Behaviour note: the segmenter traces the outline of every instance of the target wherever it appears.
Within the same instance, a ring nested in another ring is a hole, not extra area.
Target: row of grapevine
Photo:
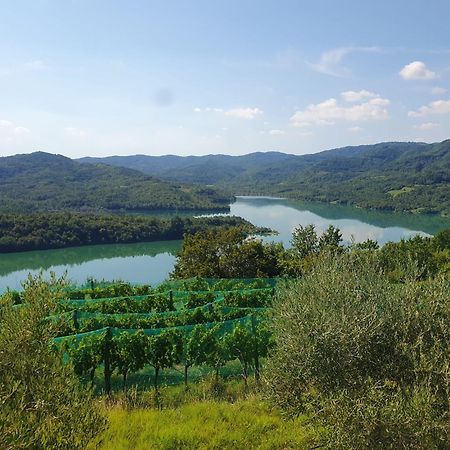
[[[270,345],[270,335],[266,327],[266,319],[274,291],[273,285],[257,281],[209,280],[193,279],[173,287],[168,292],[159,287],[159,293],[149,287],[104,287],[73,291],[60,301],[58,314],[49,318],[55,326],[56,332],[55,344],[69,356],[77,373],[90,378],[92,383],[97,369],[103,365],[105,391],[109,393],[111,389],[111,375],[116,373],[122,376],[124,390],[130,373],[138,372],[146,366],[154,368],[154,387],[158,389],[158,378],[161,370],[180,365],[184,366],[184,378],[187,386],[189,369],[193,366],[207,366],[213,368],[218,375],[220,368],[229,361],[238,359],[242,367],[242,374],[246,383],[250,368],[254,368],[255,376],[259,380],[260,363],[258,358],[265,356]],[[100,292],[116,295],[108,298],[100,298]]]

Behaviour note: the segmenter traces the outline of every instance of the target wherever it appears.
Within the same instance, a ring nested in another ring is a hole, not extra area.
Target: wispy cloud
[[[19,126],[15,125],[12,121],[4,119],[0,120],[0,133],[10,135],[8,136],[17,135],[25,135],[30,133],[31,131],[30,129],[23,126]]]
[[[262,110],[258,108],[234,108],[224,112],[225,115],[231,117],[242,119],[250,120],[255,118],[263,114]]]
[[[408,114],[409,117],[422,117],[432,115],[450,114],[450,100],[439,100],[432,102],[427,105],[422,106],[416,111],[409,111]]]
[[[86,136],[87,134],[85,131],[79,128],[70,126],[71,127],[68,127],[64,128],[64,132],[69,135],[73,137],[77,137],[81,138]]]
[[[442,95],[446,93],[447,91],[447,89],[442,87],[436,87],[438,86],[431,88],[431,93],[434,95]]]
[[[47,63],[45,61],[38,59],[24,63],[22,66],[25,70],[32,71],[37,71],[47,69],[48,67]]]
[[[27,62],[13,65],[0,66],[0,75],[12,75],[21,73],[42,71],[48,69],[49,67],[45,61],[39,59],[35,59]]]
[[[349,127],[348,130],[349,131],[353,133],[358,133],[362,131],[362,128],[358,126],[352,126],[354,127]]]
[[[197,113],[207,112],[206,113],[212,112],[215,113],[220,113],[226,116],[240,119],[244,119],[249,120],[254,119],[259,116],[263,115],[264,111],[256,107],[246,107],[234,108],[226,110],[222,108],[210,107],[203,108],[197,107],[192,110]]]
[[[326,51],[322,53],[318,62],[312,63],[308,63],[312,68],[318,72],[337,77],[344,77],[352,75],[351,69],[343,65],[344,58],[350,54],[355,53],[378,53],[382,50],[378,47],[358,47],[342,47]]]
[[[422,131],[427,131],[432,130],[439,127],[440,126],[438,123],[428,122],[427,123],[423,123],[418,125],[416,125],[413,127]]]
[[[346,91],[341,93],[341,97],[347,102],[358,102],[368,98],[374,98],[379,97],[379,95],[375,93],[365,90],[362,90],[358,91]]]
[[[269,135],[275,136],[279,136],[284,135],[286,134],[284,130],[277,129],[273,129],[269,131]]]

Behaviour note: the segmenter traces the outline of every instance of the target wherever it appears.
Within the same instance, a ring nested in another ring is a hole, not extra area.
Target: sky
[[[188,1],[114,0],[0,0],[0,156],[41,150],[73,157],[140,154],[163,155],[243,154],[258,151],[279,151],[296,154],[305,154],[338,147],[389,141],[412,141],[435,142],[450,138],[450,0],[380,0],[376,1],[332,0],[192,0]]]

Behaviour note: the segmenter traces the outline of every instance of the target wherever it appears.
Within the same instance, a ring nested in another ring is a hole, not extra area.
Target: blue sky
[[[241,1],[31,0],[0,1],[0,156],[41,150],[71,156],[126,154],[199,154],[219,153],[236,154],[272,150],[301,154],[348,145],[397,140],[439,141],[450,137],[450,4],[449,0],[309,1]]]

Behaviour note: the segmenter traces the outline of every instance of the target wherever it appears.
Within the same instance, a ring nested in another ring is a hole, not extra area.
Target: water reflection
[[[173,269],[176,252],[181,248],[181,240],[149,243],[99,245],[53,250],[28,252],[12,254],[0,254],[0,292],[8,287],[17,289],[29,273],[36,274],[41,268],[47,271],[53,271],[60,275],[67,271],[70,279],[77,283],[84,283],[88,277],[111,280],[120,279],[131,282],[156,284],[166,279]],[[450,227],[450,218],[376,212],[334,205],[307,203],[284,199],[265,197],[238,197],[237,201],[231,205],[231,214],[243,217],[256,225],[269,227],[278,231],[280,235],[263,238],[282,242],[288,247],[294,227],[301,225],[315,224],[319,234],[332,224],[341,230],[345,241],[349,242],[353,239],[357,242],[370,238],[382,244],[388,241],[396,241],[418,234],[434,234],[441,229]]]
[[[239,197],[236,203],[231,206],[231,213],[243,217],[256,225],[269,227],[279,232],[278,236],[264,239],[278,241],[288,245],[294,228],[299,225],[314,224],[320,234],[331,224],[340,229],[346,242],[354,241],[359,242],[369,238],[378,241],[381,245],[389,241],[397,241],[403,238],[408,238],[417,234],[430,235],[450,226],[450,219],[436,216],[421,216],[409,214],[398,214],[374,211],[370,211],[349,207],[301,202],[285,199],[265,197]]]

